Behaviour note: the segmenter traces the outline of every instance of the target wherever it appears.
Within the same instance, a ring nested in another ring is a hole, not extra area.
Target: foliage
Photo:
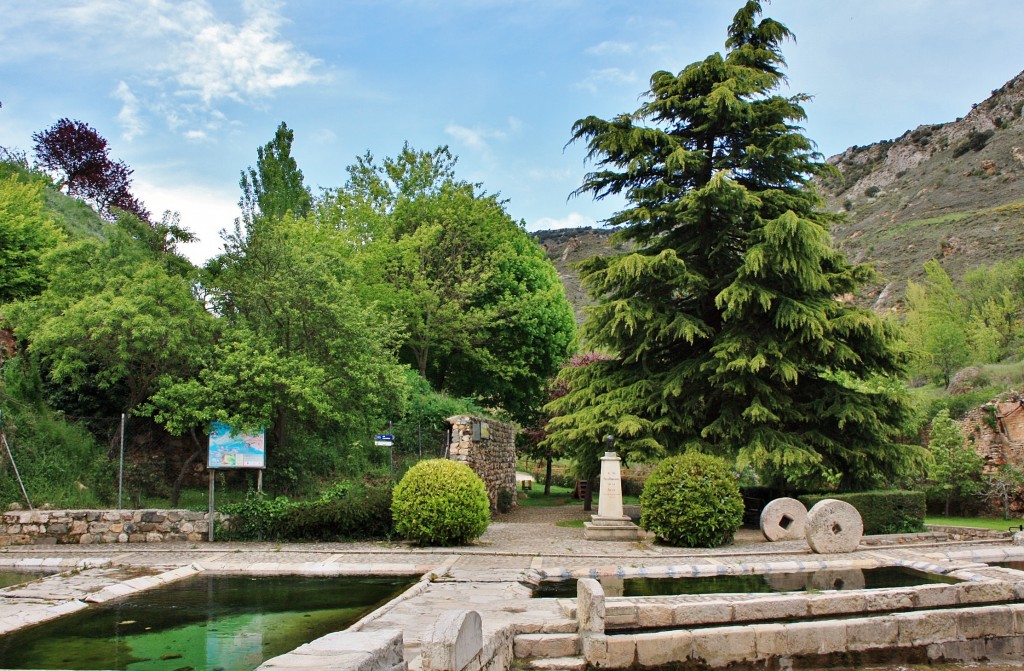
[[[496,508],[498,513],[505,514],[511,512],[515,504],[517,496],[516,492],[514,488],[503,488],[498,491],[497,495]]]
[[[430,152],[415,151],[406,145],[398,157],[378,163],[368,154],[350,168],[347,186],[327,195],[317,217],[343,227],[359,251],[357,259],[362,272],[364,294],[397,320],[404,332],[400,356],[432,384],[433,389],[455,396],[472,397],[483,406],[500,408],[515,421],[527,422],[542,402],[544,382],[568,356],[576,332],[572,312],[557,274],[541,249],[505,211],[504,202],[475,185],[454,179],[455,159],[445,146]]]
[[[842,494],[830,493],[818,495],[805,495],[798,498],[809,509],[815,504],[824,499],[837,499],[851,504],[857,509],[862,518],[865,534],[880,534],[913,533],[923,531],[926,511],[926,497],[924,492],[914,491],[888,490],[884,491],[872,491]]]
[[[983,491],[982,474],[983,460],[967,442],[962,431],[946,410],[941,410],[933,419],[931,425],[931,435],[928,445],[933,461],[928,473],[928,489],[929,497],[944,501],[944,516],[950,516],[954,501],[963,506],[970,499]]]
[[[144,206],[130,191],[132,170],[122,161],[114,161],[109,158],[107,141],[86,123],[62,118],[49,128],[33,134],[35,159],[43,169],[53,171],[62,175],[61,187],[66,189],[68,195],[80,197],[93,204],[102,215],[111,220],[116,218],[115,210],[120,210],[131,214],[144,221],[148,221],[149,213]]]
[[[14,455],[18,470],[33,505],[48,503],[58,507],[90,507],[110,502],[99,496],[102,467],[106,454],[106,447],[101,445],[82,427],[68,422],[62,415],[45,407],[38,367],[29,357],[17,357],[3,363],[3,385],[0,389],[0,426]],[[0,503],[23,502],[23,496],[10,466],[5,448],[0,447]]]
[[[871,312],[837,300],[873,277],[869,267],[851,264],[831,246],[829,227],[837,216],[824,211],[807,178],[830,170],[799,130],[805,96],[784,97],[773,93],[782,83],[780,43],[791,33],[772,19],[759,20],[760,2],[746,2],[730,26],[725,55],[714,54],[676,74],[654,73],[649,97],[636,112],[605,120],[592,116],[576,122],[572,139],[586,142],[595,167],[577,193],[625,197],[629,206],[608,220],[621,228],[615,239],[633,244],[632,252],[583,262],[580,275],[598,301],[584,327],[584,338],[612,358],[566,372],[570,393],[552,403],[551,442],[571,450],[606,433],[615,434],[626,458],[651,459],[690,448],[736,456],[771,478],[802,485],[837,477],[840,488],[855,488],[902,476],[914,456],[895,440],[910,411],[900,386],[887,383],[902,373],[905,360],[895,329]]]
[[[405,475],[393,491],[392,510],[396,532],[405,538],[419,545],[462,545],[473,541],[486,531],[489,521],[489,499],[484,483],[466,464],[442,459],[430,459],[416,464]]]
[[[392,432],[395,437],[395,446],[410,454],[415,449],[417,453],[432,455],[442,454],[445,448],[444,441],[448,427],[446,419],[453,416],[466,415],[481,417],[490,416],[487,411],[468,398],[457,398],[433,390],[428,381],[411,368],[407,368],[404,372],[405,383],[409,391],[400,419],[394,423]]]
[[[24,183],[15,175],[0,179],[0,303],[27,298],[43,289],[47,281],[40,260],[43,253],[61,243],[64,236],[45,213],[41,183]]]
[[[303,183],[303,175],[291,153],[291,147],[294,140],[294,133],[283,121],[277,128],[274,138],[264,146],[257,149],[257,168],[251,167],[241,173],[240,186],[243,193],[239,203],[242,213],[242,221],[250,228],[258,217],[274,220],[281,219],[289,212],[296,218],[302,218],[311,212],[313,200],[310,191]]]
[[[1003,520],[1010,520],[1011,502],[1015,497],[1019,497],[1024,489],[1024,471],[1009,464],[1001,464],[995,471],[986,475],[984,479],[985,493],[990,497],[998,500],[1003,513]]]
[[[658,538],[674,546],[691,547],[716,547],[730,542],[743,520],[743,501],[734,475],[723,459],[693,451],[668,458],[657,465],[648,478],[640,498],[642,527],[656,534]]]
[[[43,269],[49,281],[44,291],[33,299],[5,306],[3,313],[20,339],[29,342],[29,352],[39,357],[49,380],[72,391],[88,389],[115,394],[118,411],[131,411],[149,398],[162,375],[184,375],[193,370],[210,334],[213,320],[193,294],[190,281],[185,277],[167,272],[167,264],[140,248],[127,229],[119,227],[112,231],[109,241],[86,240],[62,246],[43,256]]]
[[[965,274],[960,286],[955,286],[946,272],[936,260],[925,263],[926,280],[924,284],[909,282],[907,292],[907,312],[904,322],[907,339],[918,356],[914,370],[941,380],[948,387],[952,373],[967,364],[980,365],[1018,356],[1024,336],[1022,321],[1024,314],[1024,261],[1004,262],[989,267],[977,268]]]
[[[305,501],[292,501],[282,496],[273,498],[251,490],[244,501],[225,506],[223,512],[230,516],[230,523],[220,534],[224,539],[249,540],[332,541],[347,539],[384,538],[391,534],[391,489],[386,487],[357,487],[347,483],[338,483],[315,500]]]

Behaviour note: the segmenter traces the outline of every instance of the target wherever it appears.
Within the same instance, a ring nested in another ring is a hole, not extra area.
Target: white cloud
[[[582,80],[572,85],[575,89],[587,90],[592,93],[597,93],[606,85],[634,85],[639,81],[635,73],[623,71],[621,68],[604,68],[606,69],[593,70]]]
[[[515,117],[508,117],[507,122],[507,129],[478,127],[471,128],[450,122],[445,128],[445,133],[471,149],[481,152],[489,152],[489,140],[496,140],[501,141],[520,132],[523,127],[523,122]]]
[[[140,106],[139,101],[126,83],[122,79],[113,93],[115,98],[121,101],[122,105],[117,117],[123,128],[122,138],[129,141],[142,134],[144,127],[140,114]]]
[[[115,95],[123,104],[119,118],[127,138],[141,133],[144,127],[143,113],[162,116],[170,128],[200,128],[208,123],[227,120],[214,106],[225,101],[256,107],[282,90],[315,83],[325,77],[319,72],[321,61],[286,39],[280,32],[286,22],[280,3],[273,0],[242,0],[240,18],[229,19],[218,14],[216,4],[210,0],[92,0],[86,4],[76,0],[52,0],[27,9],[26,29],[51,36],[51,40],[33,43],[36,50],[47,54],[51,42],[63,43],[66,49],[87,50],[95,71],[107,69],[117,72],[119,82]]]
[[[135,180],[132,186],[133,193],[142,201],[158,220],[165,210],[178,211],[181,216],[181,225],[193,232],[199,238],[196,242],[182,245],[182,252],[195,263],[201,264],[222,251],[221,230],[230,230],[239,214],[237,190],[222,190],[198,184],[181,184],[173,186],[159,186],[147,181]]]
[[[598,225],[594,219],[576,212],[573,212],[562,218],[554,218],[546,217],[537,219],[526,225],[527,230],[531,231],[552,230],[567,228],[594,227]]]
[[[629,43],[614,41],[604,41],[585,50],[588,55],[601,56],[618,56],[631,55],[635,50],[635,45]]]

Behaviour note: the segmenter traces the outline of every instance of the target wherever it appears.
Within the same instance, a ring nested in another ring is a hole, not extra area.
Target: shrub
[[[799,499],[808,509],[821,500],[826,499],[837,499],[850,503],[860,512],[864,525],[864,534],[910,533],[923,531],[926,508],[926,498],[924,492],[914,491],[888,490],[841,494],[832,493],[800,496]]]
[[[399,534],[419,545],[460,545],[474,540],[484,533],[488,525],[490,503],[484,483],[466,464],[442,459],[430,459],[418,463],[407,472],[394,490],[391,508],[396,530]]]
[[[262,493],[250,491],[242,502],[225,506],[222,511],[230,516],[230,523],[220,534],[224,539],[241,540],[296,540],[305,541],[362,538],[382,538],[390,536],[392,529],[391,506],[391,491],[389,487],[360,487],[345,483],[338,483],[327,490],[317,499],[309,501],[291,501],[286,497],[271,498]]]
[[[324,496],[315,501],[294,504],[283,521],[284,538],[296,540],[332,540],[362,538],[380,538],[390,536],[392,529],[391,502],[391,487],[370,487],[363,489],[350,490],[343,495]]]
[[[514,488],[506,488],[501,489],[498,491],[496,504],[497,512],[504,514],[511,512],[514,506],[516,499],[516,492]]]
[[[744,507],[736,478],[726,463],[720,458],[695,452],[691,452],[662,461],[647,479],[641,498],[641,526],[656,534],[658,538],[672,545],[688,547],[715,547],[730,542],[735,532],[742,524]]]

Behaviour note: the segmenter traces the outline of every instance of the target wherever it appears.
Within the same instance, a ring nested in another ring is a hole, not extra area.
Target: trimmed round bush
[[[488,526],[490,503],[484,483],[466,464],[442,459],[420,461],[409,470],[394,489],[391,508],[397,533],[416,544],[441,546],[466,544],[482,535]]]
[[[742,524],[744,507],[737,480],[729,466],[720,458],[696,452],[689,452],[663,460],[650,474],[641,495],[641,526],[654,534],[661,540],[671,545],[686,547],[716,547],[730,542],[735,532]]]

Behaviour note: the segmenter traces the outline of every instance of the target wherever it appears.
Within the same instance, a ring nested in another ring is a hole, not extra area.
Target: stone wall
[[[985,461],[986,471],[994,470],[1003,463],[1024,470],[1024,399],[1018,397],[1006,402],[990,403],[969,411],[959,422],[966,436],[972,439],[975,450]]]
[[[0,546],[21,545],[163,542],[181,541],[198,542],[208,538],[208,513],[182,510],[148,510],[29,510],[8,511],[0,514]]]
[[[515,460],[515,426],[488,419],[466,416],[455,416],[447,419],[450,429],[450,442],[448,455],[451,460],[466,463],[483,481],[487,488],[492,510],[497,510],[498,492],[504,489],[512,491],[512,505],[515,505]]]

